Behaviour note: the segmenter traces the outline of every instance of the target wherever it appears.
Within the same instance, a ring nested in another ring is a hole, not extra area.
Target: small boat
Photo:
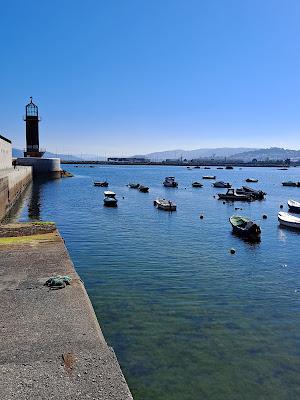
[[[279,212],[278,215],[278,219],[281,225],[283,225],[292,228],[300,229],[300,218],[296,217],[285,212]]]
[[[205,169],[211,169],[211,168],[206,166],[206,167],[203,168]]]
[[[299,182],[287,181],[286,182],[282,182],[283,187],[284,186],[295,187],[299,187],[300,185],[300,183]]]
[[[232,188],[227,190],[226,194],[222,193],[219,193],[218,195],[220,200],[237,201],[251,201],[252,199],[252,197],[250,193],[248,194],[245,193],[241,194],[237,193],[237,191],[236,190]]]
[[[258,182],[258,179],[254,178],[247,178],[245,181],[249,183],[254,183]]]
[[[225,169],[222,167],[217,167],[218,171],[219,170]]]
[[[288,170],[288,168],[278,168],[278,170]]]
[[[226,166],[225,169],[230,170],[234,169],[233,168],[233,166]]]
[[[202,179],[212,179],[212,180],[217,178],[215,177],[217,176],[203,176]]]
[[[236,190],[238,194],[250,194],[254,200],[263,200],[266,193],[261,190],[256,190],[246,186],[241,186],[243,187]]]
[[[109,185],[107,181],[95,181],[94,184],[94,186],[103,187],[108,187],[108,185]]]
[[[178,183],[176,182],[174,177],[166,177],[164,182],[163,183],[164,186],[167,187],[177,187],[178,185]]]
[[[154,202],[154,206],[159,209],[161,209],[167,211],[176,211],[176,204],[173,202],[168,200],[162,199],[156,199]]]
[[[222,182],[224,181],[220,181],[213,183],[213,187],[220,188],[231,188],[231,184],[227,182],[228,183]]]
[[[138,191],[145,193],[149,192],[149,187],[142,185],[140,185],[138,189],[140,190]]]
[[[115,198],[116,194],[114,192],[110,191],[105,191],[104,193],[104,197],[105,195],[103,202],[104,200],[104,205],[108,207],[117,207],[117,202],[119,201]]]
[[[250,239],[258,239],[261,233],[261,229],[260,228],[257,224],[246,217],[234,215],[235,216],[230,217],[229,220],[231,224],[233,229],[233,233],[234,233],[240,236],[249,238]]]
[[[196,181],[192,183],[192,187],[200,188],[203,187],[203,184],[199,182],[196,182]]]
[[[195,166],[194,169],[200,169],[200,166]]]
[[[300,213],[300,202],[299,202],[292,200],[288,200],[288,205],[289,209],[291,212]]]
[[[129,182],[128,187],[134,189],[138,189],[140,185],[139,183],[130,183]]]

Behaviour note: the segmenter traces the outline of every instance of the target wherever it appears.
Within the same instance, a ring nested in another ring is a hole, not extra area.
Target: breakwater
[[[7,213],[13,206],[17,200],[24,191],[32,179],[32,168],[30,167],[20,166],[14,169],[6,169],[0,171],[0,222]]]
[[[76,272],[63,241],[54,224],[50,223],[36,223],[34,224],[24,224],[2,225],[0,239],[0,322],[2,339],[0,345],[0,377],[1,399],[6,400],[13,398],[64,399],[68,398],[130,400],[131,395],[113,350],[107,344],[103,336],[84,286]],[[71,285],[59,290],[51,290],[43,284],[50,276],[67,275],[72,278]]]

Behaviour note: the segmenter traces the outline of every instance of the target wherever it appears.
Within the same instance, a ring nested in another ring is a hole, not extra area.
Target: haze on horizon
[[[25,105],[31,95],[38,106],[43,119],[40,126],[40,145],[54,152],[79,154],[124,155],[143,154],[156,151],[221,147],[271,147],[300,148],[300,23],[300,2],[296,0],[284,2],[277,0],[237,0],[221,1],[177,0],[127,1],[71,0],[45,2],[12,0],[1,4],[0,27],[1,39],[1,86],[0,133],[12,139],[15,147],[24,148],[25,128],[22,119]]]

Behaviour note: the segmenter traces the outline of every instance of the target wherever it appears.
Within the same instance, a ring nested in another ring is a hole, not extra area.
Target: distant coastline
[[[133,166],[137,165],[154,166],[171,166],[194,167],[198,166],[201,167],[224,167],[228,166],[237,167],[269,167],[286,168],[300,166],[300,161],[290,162],[289,164],[281,160],[258,161],[256,162],[230,161],[226,162],[222,161],[212,161],[202,160],[182,162],[176,161],[161,161],[153,162],[155,161],[145,162],[136,162],[124,161],[120,162],[116,161],[112,162],[104,161],[88,160],[84,161],[70,160],[61,160],[61,164],[78,165],[122,165]]]

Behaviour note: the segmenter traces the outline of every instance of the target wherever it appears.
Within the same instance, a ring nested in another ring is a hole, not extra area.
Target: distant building
[[[143,158],[131,157],[110,157],[106,160],[109,162],[127,163],[149,163],[150,161],[150,159]]]
[[[7,169],[12,167],[12,145],[10,140],[1,135],[0,136],[0,170]]]

